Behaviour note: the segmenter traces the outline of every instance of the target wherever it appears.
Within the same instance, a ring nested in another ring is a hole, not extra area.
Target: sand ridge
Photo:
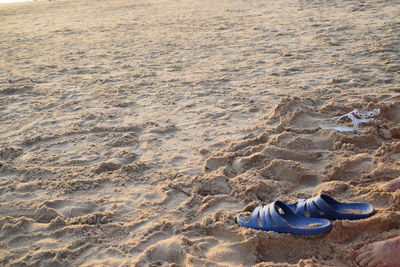
[[[193,1],[152,0],[140,3],[125,0],[97,1],[88,0],[25,3],[0,6],[0,123],[0,264],[7,266],[329,266],[354,266],[354,252],[364,244],[400,235],[399,190],[389,193],[383,184],[400,176],[400,151],[399,38],[398,3],[390,1],[217,1]],[[322,192],[344,201],[368,201],[378,209],[377,215],[361,221],[334,221],[332,232],[320,237],[303,237],[244,229],[236,225],[235,216],[277,199],[290,202],[315,195]],[[320,129],[317,125],[356,108],[366,110],[380,108],[381,114],[356,134]]]

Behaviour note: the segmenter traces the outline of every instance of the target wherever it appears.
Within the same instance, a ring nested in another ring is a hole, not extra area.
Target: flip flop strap
[[[339,213],[334,209],[320,196],[316,196],[314,199],[314,201],[318,208],[323,211],[325,215],[323,216],[337,216]]]
[[[263,226],[262,228],[271,230],[289,226],[282,216],[277,210],[276,205],[277,205],[276,201],[272,203],[268,205],[267,205],[260,209],[259,214],[260,218],[262,222]],[[284,212],[290,212],[290,209],[289,209]]]
[[[301,199],[297,201],[296,205],[296,209],[295,211],[296,215],[301,216],[305,216],[305,206],[306,202],[305,199]]]
[[[252,213],[249,219],[244,225],[255,229],[270,229],[274,226],[273,225],[270,218],[271,218],[271,204],[270,204],[263,207],[261,206],[257,207]],[[260,224],[261,221],[261,226]]]
[[[288,227],[288,223],[286,221],[282,216],[277,210],[276,205],[277,207],[277,200],[269,205],[270,211],[270,215],[275,225],[271,226],[277,228],[285,227]],[[286,210],[284,210],[284,212],[289,212]],[[279,204],[282,205],[282,203]]]
[[[269,215],[270,213],[270,206],[271,204],[264,206],[260,211],[260,217],[262,221],[263,228],[266,229],[271,229],[272,225],[272,223]]]
[[[252,213],[248,221],[243,223],[245,226],[250,227],[256,229],[260,229],[259,222],[258,224],[258,219],[260,215],[260,211],[262,207],[260,206],[256,208],[255,209]]]
[[[299,200],[296,204],[296,212],[295,210],[296,215],[300,216],[313,217],[333,216],[337,214],[337,212],[328,205],[321,197],[317,196],[318,197],[311,198],[306,200],[304,199]]]

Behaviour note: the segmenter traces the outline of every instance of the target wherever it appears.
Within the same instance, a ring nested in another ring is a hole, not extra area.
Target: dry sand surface
[[[391,193],[385,189],[385,183],[400,176],[400,5],[398,1],[349,1],[277,0],[259,1],[163,0],[136,1],[120,0],[101,1],[88,0],[0,4],[0,265],[13,266],[354,266],[354,254],[364,244],[400,235],[400,190]],[[324,192],[342,201],[366,201],[374,205],[378,213],[368,219],[356,221],[335,221],[331,232],[322,236],[306,237],[240,228],[235,221],[235,216],[277,199],[289,202],[315,195]],[[342,133],[317,127],[330,117],[343,114],[356,108],[370,110],[380,107],[381,113],[358,133]]]

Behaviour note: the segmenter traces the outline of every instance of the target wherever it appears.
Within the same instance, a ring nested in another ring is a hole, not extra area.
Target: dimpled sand
[[[400,190],[390,192],[384,184],[400,176],[400,36],[399,3],[395,1],[271,1],[221,0],[73,1],[43,1],[0,5],[0,265],[9,266],[353,266],[356,251],[365,244],[400,235]],[[235,221],[235,216],[278,199],[288,202],[313,196],[323,192],[343,201],[370,202],[379,213],[370,218],[358,221],[334,221],[332,232],[318,237],[306,237],[240,228]],[[332,117],[347,113],[355,108],[366,110],[381,109],[372,123],[362,125],[359,133],[342,133],[317,127]]]

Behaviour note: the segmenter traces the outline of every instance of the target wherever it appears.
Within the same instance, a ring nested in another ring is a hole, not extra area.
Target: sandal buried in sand
[[[377,115],[380,113],[380,109],[375,109],[371,111],[363,111],[356,109],[352,111],[346,114],[340,116],[334,117],[329,121],[329,125],[323,125],[325,124],[320,125],[321,130],[322,129],[333,129],[337,131],[346,132],[358,132],[360,123],[367,123],[373,121],[373,118],[369,118]],[[334,120],[337,124],[341,119],[348,117],[353,123],[353,127],[334,125],[332,123]]]
[[[280,233],[290,233],[296,235],[320,235],[329,232],[332,227],[330,220],[325,219],[304,217],[296,215],[284,202],[277,200],[270,204],[263,207],[261,206],[257,207],[252,213],[249,219],[245,220],[242,215],[237,215],[237,220],[238,224],[244,227],[250,228],[258,230],[273,231]]]
[[[293,204],[289,204],[288,207],[292,209],[298,216],[302,216],[318,218],[333,219],[345,219],[354,220],[366,218],[371,216],[375,213],[374,209],[372,205],[367,203],[344,203],[340,202],[329,196],[325,194],[321,194],[317,196],[306,200],[302,199]]]

